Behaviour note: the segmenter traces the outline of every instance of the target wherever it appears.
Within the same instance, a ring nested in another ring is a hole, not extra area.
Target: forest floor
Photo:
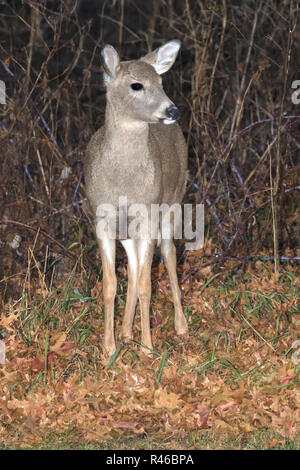
[[[153,350],[151,357],[143,353],[143,347],[139,344],[140,326],[138,308],[133,328],[134,340],[126,345],[119,342],[116,354],[107,362],[102,353],[103,325],[103,299],[100,281],[91,289],[88,280],[75,268],[69,277],[48,288],[40,271],[40,277],[28,279],[21,299],[7,303],[0,322],[2,342],[5,346],[5,363],[0,366],[1,399],[0,448],[119,449],[299,449],[300,395],[299,382],[300,364],[299,353],[300,299],[298,268],[292,265],[283,267],[279,279],[274,279],[272,263],[255,261],[242,271],[233,264],[215,273],[210,266],[189,277],[182,285],[183,303],[189,326],[189,334],[183,337],[174,335],[173,308],[168,277],[162,264],[153,268],[152,324]],[[118,269],[119,284],[116,305],[116,338],[119,332],[126,298],[126,266],[120,265]],[[178,269],[182,280],[198,258],[188,259]]]

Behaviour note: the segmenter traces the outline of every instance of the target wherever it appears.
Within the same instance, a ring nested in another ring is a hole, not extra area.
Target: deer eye
[[[143,89],[144,88],[142,84],[140,83],[133,83],[130,85],[133,90],[138,91]]]

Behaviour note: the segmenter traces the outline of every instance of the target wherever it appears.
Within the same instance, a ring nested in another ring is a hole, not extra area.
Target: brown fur
[[[120,63],[116,51],[109,45],[104,50],[105,79],[107,84],[107,101],[105,123],[93,136],[88,146],[84,170],[87,196],[97,223],[96,211],[100,204],[111,204],[117,208],[120,196],[126,196],[128,204],[143,203],[149,210],[151,204],[168,204],[181,203],[185,189],[187,172],[187,149],[181,129],[177,123],[166,125],[162,121],[170,118],[169,108],[176,108],[163,91],[160,76],[156,71],[162,73],[170,68],[176,57],[179,47],[177,41],[173,41],[139,60]],[[140,242],[130,241],[123,243],[128,255],[128,287],[127,300],[122,331],[124,339],[130,339],[133,319],[137,297],[140,299],[142,322],[142,342],[148,349],[152,348],[149,317],[149,309],[151,289],[151,265],[155,241],[150,239],[144,245]],[[106,352],[111,355],[115,349],[113,326],[114,301],[116,290],[116,280],[114,264],[115,250],[115,241],[98,239],[102,259],[105,311],[105,323],[104,346]],[[176,272],[176,254],[173,240],[162,240],[161,248],[170,277],[175,307],[175,327],[178,334],[187,332],[187,325],[182,310]],[[134,91],[131,87],[131,83],[143,83],[143,91]]]

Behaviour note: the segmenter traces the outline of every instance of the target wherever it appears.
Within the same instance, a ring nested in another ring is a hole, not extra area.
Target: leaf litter
[[[155,354],[147,357],[138,343],[140,335],[139,314],[138,309],[134,325],[134,341],[126,345],[121,344],[118,354],[108,366],[102,355],[103,323],[103,300],[100,288],[83,302],[71,302],[68,309],[50,310],[47,319],[32,318],[32,310],[24,308],[22,302],[8,302],[4,307],[0,323],[0,329],[6,349],[6,362],[0,366],[0,442],[21,447],[40,442],[44,434],[51,430],[58,434],[71,430],[80,442],[90,442],[119,437],[150,436],[172,442],[193,432],[202,433],[209,431],[216,436],[232,436],[261,429],[273,429],[286,439],[293,439],[299,431],[300,413],[299,365],[291,360],[293,343],[299,338],[299,280],[290,267],[293,282],[276,283],[269,275],[256,276],[256,271],[245,273],[246,282],[224,276],[214,278],[203,290],[203,280],[199,274],[183,291],[184,305],[190,327],[188,336],[178,337],[174,334],[171,295],[163,269],[159,268],[159,279],[155,284],[152,309],[152,331]],[[120,329],[122,314],[116,314],[116,337]],[[124,302],[119,301],[116,311],[122,313]],[[41,310],[46,299],[39,299]],[[89,314],[80,316],[88,306]]]

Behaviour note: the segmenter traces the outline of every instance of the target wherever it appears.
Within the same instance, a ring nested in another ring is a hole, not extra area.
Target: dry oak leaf
[[[12,313],[8,316],[4,316],[4,314],[0,320],[0,325],[4,327],[7,331],[12,331],[15,329],[14,326],[10,326],[12,323],[18,320],[21,314],[20,312],[16,314],[14,313]]]
[[[55,344],[52,346],[50,346],[50,350],[54,352],[59,352],[62,347],[62,346],[65,342],[66,338],[66,333],[60,333],[57,335],[55,335]]]
[[[31,362],[31,369],[35,372],[41,372],[41,371],[45,370],[45,360],[42,360],[38,358],[34,358]]]
[[[204,405],[200,403],[197,407],[193,412],[192,414],[196,428],[200,429],[205,428],[207,427],[207,423],[210,412],[210,410]]]
[[[179,395],[172,392],[168,393],[168,392],[162,389],[158,389],[155,391],[154,398],[154,404],[156,408],[163,408],[172,409],[182,405],[182,400]]]
[[[230,409],[236,409],[237,407],[236,403],[233,401],[229,401],[223,404],[221,404],[217,407],[218,413],[219,411],[220,416],[224,417],[224,412],[225,412]]]

